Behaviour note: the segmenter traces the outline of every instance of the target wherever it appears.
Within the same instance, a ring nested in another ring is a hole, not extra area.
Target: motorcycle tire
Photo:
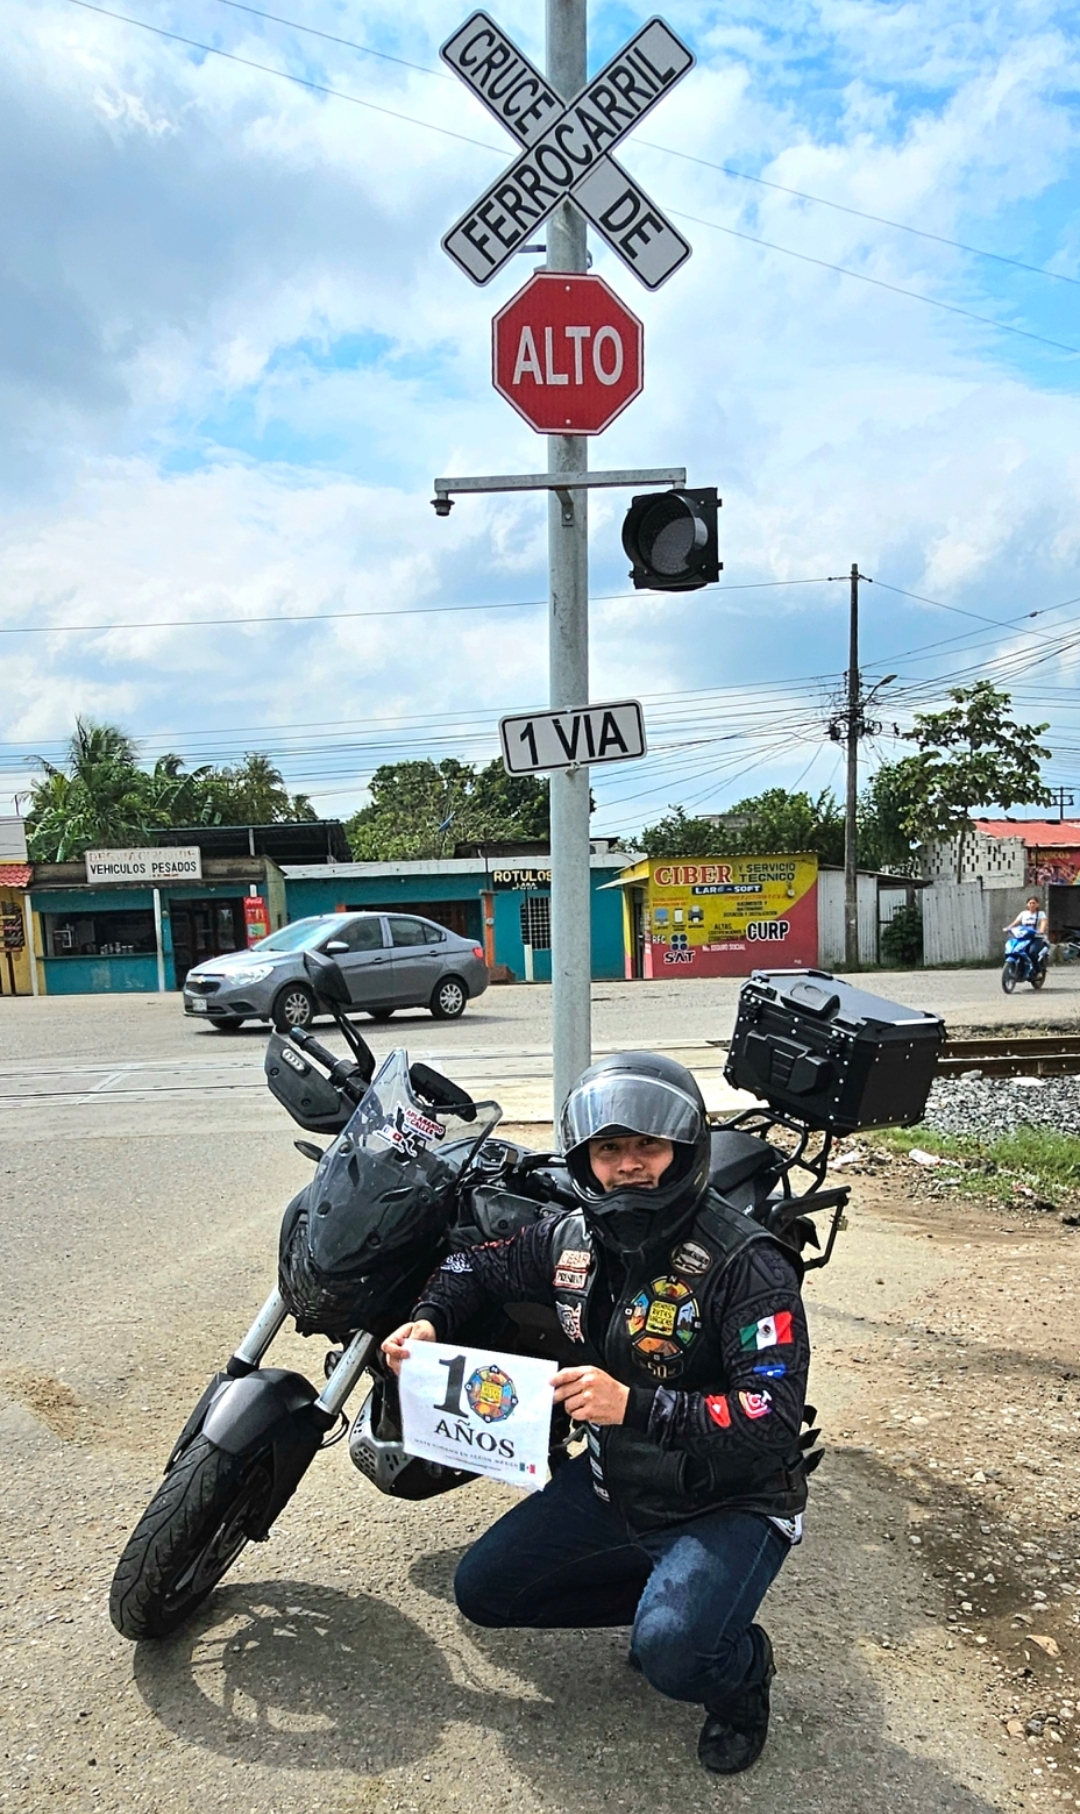
[[[1045,983],[1047,974],[1045,967],[1040,965],[1035,970],[1031,977],[1031,984],[1034,990],[1041,990]]]
[[[197,1437],[165,1476],[134,1530],[117,1565],[110,1592],[109,1615],[118,1632],[129,1639],[162,1638],[172,1634],[208,1596],[247,1545],[250,1522],[263,1510],[273,1485],[269,1450],[246,1456],[227,1455],[203,1437]]]
[[[1003,967],[1001,978],[1001,984],[1003,991],[1007,994],[1012,994],[1015,990],[1017,979],[1016,968],[1012,961],[1006,961]]]

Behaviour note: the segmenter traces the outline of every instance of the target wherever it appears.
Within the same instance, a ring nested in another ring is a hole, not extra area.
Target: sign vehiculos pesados
[[[140,884],[153,886],[163,882],[194,881],[202,879],[201,850],[196,847],[147,847],[89,850],[85,853],[87,883],[106,884]]]

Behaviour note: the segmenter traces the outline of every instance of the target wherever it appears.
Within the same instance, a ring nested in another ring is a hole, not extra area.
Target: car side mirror
[[[345,953],[350,949],[346,941],[334,939],[328,942],[324,948],[325,953],[330,954],[336,954]]]
[[[352,1004],[345,976],[333,957],[318,951],[306,951],[303,960],[306,974],[320,996],[326,1001],[345,1006]]]

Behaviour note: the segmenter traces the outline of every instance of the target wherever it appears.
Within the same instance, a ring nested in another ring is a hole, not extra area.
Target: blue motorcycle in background
[[[1008,927],[1001,981],[1004,992],[1011,995],[1018,982],[1029,982],[1035,991],[1041,989],[1045,983],[1049,958],[1049,947],[1045,939],[1031,926],[1014,929]]]

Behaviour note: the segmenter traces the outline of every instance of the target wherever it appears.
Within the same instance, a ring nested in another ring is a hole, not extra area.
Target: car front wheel
[[[460,1017],[463,1013],[468,1000],[468,991],[466,985],[460,978],[449,976],[443,978],[435,987],[429,1005],[432,1016],[438,1019],[450,1019]]]
[[[292,982],[284,986],[275,999],[272,1011],[272,1020],[277,1031],[286,1033],[295,1028],[301,1029],[309,1026],[314,1018],[316,1008],[314,994],[304,983]]]

